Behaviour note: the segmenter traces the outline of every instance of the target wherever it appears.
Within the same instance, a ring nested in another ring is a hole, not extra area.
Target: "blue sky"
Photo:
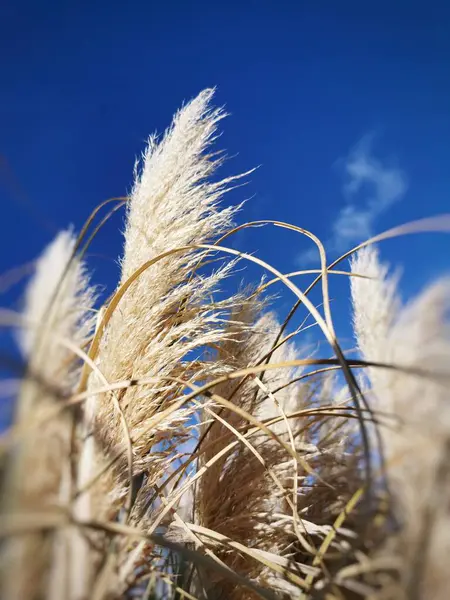
[[[130,187],[134,161],[151,132],[164,129],[180,104],[208,86],[217,86],[217,102],[226,106],[231,115],[224,123],[220,145],[232,156],[223,173],[241,172],[260,164],[246,188],[233,192],[232,201],[250,198],[242,214],[242,221],[266,218],[284,220],[311,230],[325,241],[332,256],[365,236],[414,219],[450,211],[450,3],[442,2],[318,0],[308,2],[255,0],[138,2],[96,1],[88,2],[3,0],[0,9],[1,92],[0,97],[0,200],[3,219],[0,240],[0,273],[33,258],[58,230],[72,223],[78,229],[93,207],[106,198],[124,194]],[[425,234],[384,243],[382,256],[405,267],[404,290],[407,296],[449,267],[449,237]],[[286,273],[310,261],[310,242],[293,233],[266,228],[240,235],[233,243],[243,250],[254,250]],[[122,220],[118,214],[93,244],[91,260],[97,281],[115,286]],[[337,300],[348,296],[347,285],[337,281],[332,291]]]

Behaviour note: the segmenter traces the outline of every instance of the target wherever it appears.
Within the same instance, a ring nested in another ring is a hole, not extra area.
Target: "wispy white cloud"
[[[345,204],[340,210],[332,226],[332,231],[330,237],[326,243],[326,249],[332,253],[342,252],[349,248],[351,244],[355,244],[373,235],[373,227],[378,217],[391,207],[395,203],[402,199],[407,189],[407,180],[403,171],[396,166],[387,165],[373,155],[372,151],[373,141],[373,135],[367,135],[360,140],[344,160],[339,162],[343,166],[344,178],[343,192],[345,199]],[[318,250],[313,247],[299,256],[299,261],[303,264],[318,260]]]

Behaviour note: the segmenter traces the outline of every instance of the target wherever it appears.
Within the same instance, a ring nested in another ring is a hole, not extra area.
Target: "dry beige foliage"
[[[398,297],[398,276],[391,276],[373,246],[358,250],[351,264],[352,322],[361,362],[348,352],[346,360],[356,378],[342,376],[342,363],[326,356],[341,356],[329,313],[328,282],[322,286],[324,309],[301,297],[333,348],[308,355],[300,349],[302,328],[290,332],[268,308],[271,300],[263,293],[275,280],[232,293],[233,275],[246,258],[267,267],[265,263],[231,250],[217,251],[212,245],[226,246],[239,207],[222,207],[223,196],[242,176],[217,180],[217,170],[224,157],[213,149],[224,112],[211,106],[213,90],[205,90],[180,110],[163,136],[152,136],[136,169],[134,184],[126,203],[123,256],[117,289],[104,305],[94,309],[95,296],[72,232],[62,232],[42,255],[26,292],[19,343],[29,364],[18,395],[14,427],[0,448],[8,451],[1,529],[6,538],[2,550],[2,596],[10,600],[123,600],[134,597],[144,600],[252,600],[256,598],[314,600],[446,600],[450,583],[446,560],[450,550],[450,414],[448,393],[450,354],[449,279],[438,280],[405,306]]]

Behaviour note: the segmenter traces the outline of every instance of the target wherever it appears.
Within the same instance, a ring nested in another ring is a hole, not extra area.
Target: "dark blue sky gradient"
[[[234,192],[227,201],[251,197],[242,214],[242,220],[275,218],[308,228],[326,240],[344,202],[341,161],[364,135],[375,134],[373,153],[404,171],[409,183],[405,197],[384,214],[376,224],[376,232],[410,220],[450,210],[450,2],[443,2],[317,0],[313,2],[253,1],[88,2],[3,0],[0,10],[1,91],[0,96],[0,200],[2,223],[0,242],[0,272],[32,259],[59,229],[73,223],[78,230],[90,211],[103,199],[124,194],[130,187],[134,162],[150,132],[163,130],[180,104],[208,86],[218,86],[216,99],[233,114],[224,123],[220,144],[232,157],[222,173],[239,172],[261,164],[246,188]],[[449,237],[428,234],[385,243],[382,255],[406,267],[404,287],[406,296],[448,267]],[[237,248],[256,251],[285,272],[297,268],[298,257],[310,244],[295,234],[265,228],[235,238]],[[97,279],[112,289],[116,280],[122,219],[118,214],[93,243],[91,260]],[[334,296],[348,295],[346,284],[338,283],[333,290]]]

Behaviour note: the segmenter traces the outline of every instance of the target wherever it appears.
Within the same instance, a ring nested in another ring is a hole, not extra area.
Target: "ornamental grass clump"
[[[0,312],[2,326],[15,328],[25,367],[20,369],[13,422],[2,438],[1,590],[7,600],[222,599],[390,599],[445,600],[450,589],[446,557],[450,549],[450,416],[448,388],[450,379],[449,279],[438,280],[405,305],[399,294],[399,278],[381,261],[375,241],[406,232],[449,228],[449,217],[420,222],[382,234],[330,264],[320,239],[299,227],[271,220],[235,225],[240,207],[225,206],[224,194],[243,183],[250,172],[221,180],[217,173],[225,157],[214,148],[224,111],[212,107],[213,90],[205,90],[180,110],[163,136],[152,136],[136,166],[130,195],[98,206],[78,236],[71,230],[61,232],[42,254],[25,289],[22,312],[4,309]],[[231,247],[229,238],[240,229],[262,225],[290,229],[317,244],[321,260],[317,270],[287,274],[267,262]],[[125,211],[124,244],[115,292],[104,301],[89,277],[86,253],[96,232],[122,204]],[[353,328],[358,354],[344,350],[335,334],[329,278],[349,277]],[[261,280],[234,286],[250,261],[261,269]],[[326,342],[312,352],[301,334],[313,326]],[[293,305],[285,319],[276,312],[276,297],[284,288]],[[350,271],[338,270],[337,264],[350,256]],[[293,330],[293,317],[303,311],[304,322]],[[311,299],[313,289],[321,290],[318,306]],[[306,287],[301,276],[316,276]]]

